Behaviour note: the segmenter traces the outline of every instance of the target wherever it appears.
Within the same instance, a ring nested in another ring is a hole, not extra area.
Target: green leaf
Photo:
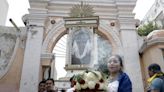
[[[139,27],[137,31],[138,33],[138,35],[142,36],[146,36],[151,32],[154,30],[155,30],[159,29],[157,24],[153,22],[148,22],[148,23],[143,25]]]

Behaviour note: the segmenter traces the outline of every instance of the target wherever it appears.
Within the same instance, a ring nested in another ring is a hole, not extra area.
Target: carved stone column
[[[120,30],[122,39],[123,49],[124,65],[124,69],[125,71],[129,76],[132,82],[133,86],[133,92],[144,92],[142,77],[141,72],[141,68],[140,63],[138,49],[139,51],[137,36],[135,25],[135,20],[133,19],[126,19],[124,20],[120,19]]]
[[[29,24],[29,29],[27,35],[27,39],[25,51],[23,64],[22,71],[21,79],[20,84],[20,88],[19,92],[37,92],[38,90],[39,77],[40,69],[41,50],[43,38],[43,31],[44,33],[43,25],[33,25]],[[40,23],[39,21],[38,23]]]

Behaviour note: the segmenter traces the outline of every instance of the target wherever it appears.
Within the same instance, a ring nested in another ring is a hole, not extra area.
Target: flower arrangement
[[[80,73],[74,76],[73,80],[75,85],[74,86],[76,92],[98,92],[102,91],[100,92],[105,92],[107,88],[106,79],[103,74],[104,73],[102,73],[98,71],[86,71],[81,73]]]

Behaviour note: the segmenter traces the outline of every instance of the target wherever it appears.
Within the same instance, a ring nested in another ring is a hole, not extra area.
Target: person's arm
[[[158,90],[151,90],[151,92],[161,92]]]
[[[152,82],[150,87],[151,91],[152,92],[160,92],[160,90],[162,86],[162,82],[163,80],[159,78],[155,78]]]
[[[120,78],[119,81],[119,85],[118,92],[132,92],[132,84],[130,79],[127,74],[123,73]]]

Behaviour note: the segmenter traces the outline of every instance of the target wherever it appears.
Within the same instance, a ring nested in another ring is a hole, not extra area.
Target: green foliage
[[[138,30],[137,30],[139,35],[142,36],[146,36],[151,32],[154,30],[157,30],[158,28],[157,24],[152,22],[147,22],[149,23],[145,24],[144,25],[139,27]]]

